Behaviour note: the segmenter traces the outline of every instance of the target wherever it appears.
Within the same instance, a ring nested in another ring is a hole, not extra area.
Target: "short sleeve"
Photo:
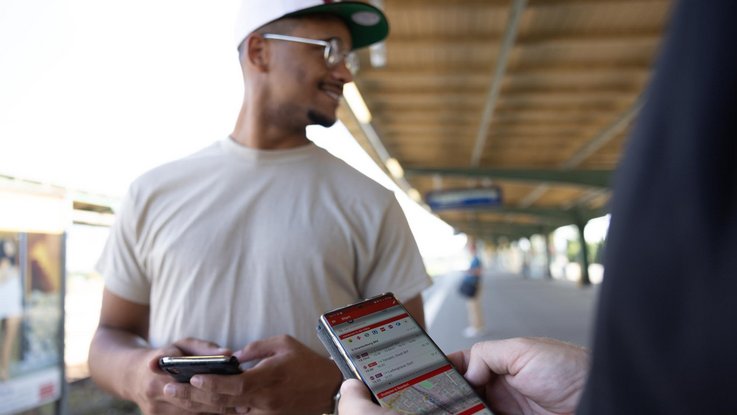
[[[407,301],[417,296],[426,288],[431,285],[431,281],[427,273],[414,237],[411,232],[405,216],[396,199],[392,197],[379,228],[375,230],[376,236],[373,246],[374,256],[368,272],[364,277],[361,286],[362,295],[366,298],[386,292],[391,292],[401,301]]]
[[[140,233],[138,222],[141,216],[136,203],[135,191],[132,187],[122,202],[102,253],[97,263],[96,269],[104,277],[106,288],[113,293],[127,300],[141,304],[150,304],[150,281],[145,274],[141,265],[143,262],[138,250]]]

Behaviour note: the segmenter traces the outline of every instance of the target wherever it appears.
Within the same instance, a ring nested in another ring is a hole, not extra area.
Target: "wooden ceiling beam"
[[[608,31],[578,34],[564,33],[557,33],[526,35],[520,35],[514,47],[516,49],[531,47],[589,46],[598,46],[602,44],[609,44],[658,43],[662,36],[662,32],[657,28],[632,31]],[[425,34],[421,36],[393,35],[388,38],[387,43],[390,47],[416,49],[439,49],[475,48],[479,49],[495,45],[503,39],[496,35],[463,34]]]
[[[541,84],[533,86],[503,86],[501,92],[504,96],[515,95],[523,96],[593,94],[610,95],[637,94],[642,90],[641,82],[614,80],[598,85],[550,86],[553,84]],[[419,96],[482,95],[485,89],[477,85],[467,84],[452,86],[436,84],[421,85],[408,83],[403,85],[390,86],[380,85],[369,89],[371,95],[392,96],[408,95]]]
[[[506,76],[511,77],[518,75],[570,74],[581,73],[605,72],[617,75],[632,73],[642,74],[650,72],[651,68],[650,61],[646,62],[604,62],[568,63],[545,65],[532,65],[510,68]],[[437,76],[486,76],[489,80],[489,66],[485,65],[453,64],[419,67],[408,66],[404,67],[366,68],[359,72],[358,79],[381,77],[393,78],[399,76],[426,76],[430,75]]]
[[[423,114],[424,116],[391,117],[383,116],[381,120],[377,120],[377,125],[382,131],[389,130],[396,130],[401,131],[418,129],[459,128],[467,128],[473,119],[464,120],[459,117],[449,117],[446,119],[439,119],[432,114]],[[540,121],[520,122],[508,119],[498,120],[494,122],[494,131],[516,131],[520,129],[532,131],[543,131],[566,129],[573,129],[590,128],[597,125],[596,122],[605,118],[600,118],[591,118],[588,123],[579,121],[572,121],[565,119],[558,119],[547,121]]]
[[[443,0],[385,0],[385,10],[397,13],[413,12],[419,9],[425,10],[429,8],[445,9],[449,7],[458,7],[479,8],[483,9],[494,8],[501,8],[506,9],[509,5],[509,0],[457,0],[453,1]],[[589,5],[593,7],[609,4],[616,5],[637,3],[635,4],[647,4],[668,5],[671,3],[667,0],[530,0],[530,8],[533,9],[539,7],[555,7],[578,4]]]
[[[534,129],[527,126],[521,125],[517,128],[495,128],[487,135],[491,139],[500,139],[508,142],[537,143],[542,141],[547,142],[555,140],[562,142],[568,141],[573,137],[580,136],[586,138],[590,137],[589,131],[597,126],[568,126],[561,128],[543,126]],[[407,125],[403,127],[381,128],[382,135],[393,136],[400,136],[402,140],[411,143],[415,141],[421,141],[424,137],[441,138],[449,135],[466,137],[473,134],[472,128],[467,125],[456,127],[443,127]]]
[[[611,98],[616,99],[631,98],[640,92],[641,88],[602,88],[598,89],[580,88],[562,88],[558,89],[550,88],[535,89],[531,88],[527,89],[503,91],[500,99],[507,100],[518,100],[523,99],[527,100],[546,99]],[[446,88],[432,88],[430,89],[402,90],[391,89],[375,93],[380,101],[403,100],[420,100],[424,101],[433,100],[451,101],[474,100],[483,99],[484,91],[476,88],[460,88],[450,90]]]
[[[493,125],[516,125],[522,123],[529,125],[533,124],[544,125],[559,123],[573,123],[578,125],[584,123],[602,121],[611,116],[611,110],[593,109],[580,110],[576,109],[563,110],[559,108],[550,109],[532,109],[500,110]],[[447,108],[434,110],[407,108],[400,113],[380,112],[380,116],[375,117],[378,125],[387,125],[417,123],[452,125],[465,124],[469,122],[478,122],[478,116],[463,111],[451,112]]]
[[[562,146],[568,152],[587,140],[591,136],[582,132],[578,133],[541,134],[534,136],[529,134],[525,135],[497,134],[489,136],[490,141],[487,145],[488,149],[492,144],[496,150],[513,149],[532,149],[543,146]],[[413,149],[426,143],[450,142],[460,147],[471,147],[470,139],[474,137],[472,132],[449,132],[405,134],[392,133],[385,131],[382,135],[388,137],[387,143],[402,148]]]
[[[614,111],[621,111],[625,105],[621,103],[603,99],[578,102],[556,102],[532,103],[521,101],[507,101],[500,105],[499,111],[511,113],[515,116],[545,113],[549,115],[555,113],[562,115],[577,112],[579,116],[591,113],[605,112],[610,114]],[[451,109],[448,103],[438,102],[408,102],[386,101],[374,101],[369,106],[374,114],[375,118],[380,118],[385,113],[403,112],[409,110],[448,112],[452,110],[460,112],[472,112],[478,110],[478,105],[474,105],[467,102],[454,103]]]

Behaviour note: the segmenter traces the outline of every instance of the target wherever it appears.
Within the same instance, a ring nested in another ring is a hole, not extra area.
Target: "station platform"
[[[466,338],[463,332],[468,325],[466,301],[457,291],[463,272],[447,274],[435,278],[435,283],[423,293],[426,319],[429,334],[446,354],[469,347],[477,341],[525,336],[554,338],[587,347],[591,346],[599,284],[581,288],[574,282],[551,279],[527,279],[518,274],[496,271],[486,271],[482,277],[481,294],[486,330],[481,336]]]

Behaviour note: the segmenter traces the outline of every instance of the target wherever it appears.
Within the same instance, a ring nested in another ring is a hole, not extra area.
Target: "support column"
[[[579,235],[581,250],[581,276],[579,281],[579,285],[583,287],[591,285],[591,283],[588,270],[589,266],[588,249],[584,235],[584,229],[588,221],[584,220],[583,218],[576,214],[576,225]]]
[[[547,280],[552,278],[551,270],[550,270],[552,262],[551,253],[551,232],[544,230],[542,233],[545,239],[545,256],[546,262],[545,260],[546,266],[544,276]]]

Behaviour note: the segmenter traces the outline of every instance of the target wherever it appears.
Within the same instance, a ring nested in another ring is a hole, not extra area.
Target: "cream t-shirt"
[[[252,341],[283,333],[292,335],[318,353],[327,354],[314,333],[319,314],[391,290],[401,301],[413,298],[431,284],[404,215],[392,193],[313,144],[289,150],[257,150],[241,146],[228,137],[188,157],[151,170],[133,183],[123,202],[98,266],[110,291],[130,301],[150,305],[150,343],[156,347],[187,337],[207,339],[237,350]]]

